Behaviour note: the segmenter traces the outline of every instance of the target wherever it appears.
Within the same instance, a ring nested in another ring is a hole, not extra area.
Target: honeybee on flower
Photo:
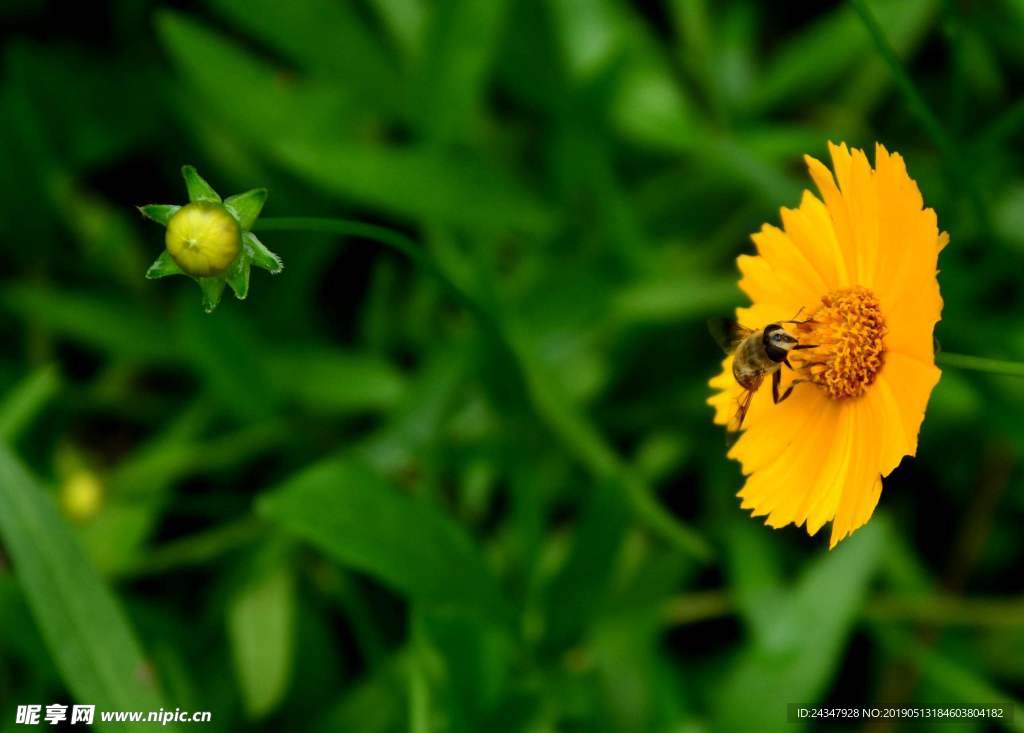
[[[797,209],[781,209],[782,229],[766,224],[753,238],[758,254],[739,256],[740,287],[751,299],[751,306],[737,309],[735,322],[752,331],[794,320],[784,332],[793,340],[784,356],[790,368],[773,370],[773,390],[745,388],[734,374],[734,355],[725,357],[721,373],[710,381],[716,423],[728,425],[745,399],[743,429],[728,455],[739,462],[746,480],[739,494],[741,507],[766,518],[768,526],[804,525],[811,536],[831,521],[830,548],[868,521],[880,498],[883,477],[894,471],[904,456],[913,456],[929,396],[941,374],[934,360],[933,331],[943,307],[937,279],[937,258],[949,235],[939,230],[935,211],[924,207],[919,189],[907,172],[902,157],[876,144],[874,168],[862,150],[829,144],[833,171],[809,155],[805,159],[821,198],[806,190]]]

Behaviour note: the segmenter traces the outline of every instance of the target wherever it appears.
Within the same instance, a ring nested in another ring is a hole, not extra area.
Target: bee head
[[[780,324],[774,323],[765,327],[763,333],[763,343],[767,356],[773,361],[777,363],[784,361],[792,348],[798,344],[798,340],[784,330]]]

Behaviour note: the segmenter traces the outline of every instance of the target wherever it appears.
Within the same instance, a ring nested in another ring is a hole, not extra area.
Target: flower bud
[[[195,201],[180,208],[168,221],[165,240],[167,249],[174,261],[184,272],[195,277],[215,277],[225,272],[241,251],[241,232],[238,222],[222,204],[206,201]]]
[[[151,204],[138,207],[141,214],[165,227],[165,249],[145,273],[147,280],[187,274],[201,287],[203,307],[208,314],[215,310],[226,287],[230,287],[239,300],[248,296],[251,269],[253,265],[274,274],[281,272],[283,264],[280,258],[263,244],[251,230],[269,194],[265,188],[252,189],[223,199],[198,173],[193,166],[185,165],[182,171],[190,203],[185,205]]]
[[[77,471],[68,477],[61,489],[60,496],[60,503],[66,515],[73,520],[79,522],[85,522],[93,518],[102,506],[103,488],[97,476],[89,471],[83,469]]]

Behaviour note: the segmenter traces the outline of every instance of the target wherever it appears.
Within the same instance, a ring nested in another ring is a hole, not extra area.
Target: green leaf
[[[935,0],[905,0],[899,3],[869,3],[876,18],[884,24],[887,39],[896,53],[903,58],[910,58],[914,52],[928,37],[928,33],[938,17],[943,4]],[[893,84],[893,77],[883,59],[874,52],[866,62],[858,66],[856,74],[852,75],[841,97],[841,103],[849,105],[850,114],[867,116],[870,110]]]
[[[251,259],[247,252],[244,252],[237,257],[228,270],[226,274],[226,280],[238,299],[243,300],[247,297],[249,286]]]
[[[207,182],[199,175],[194,167],[190,165],[186,165],[182,167],[182,174],[185,181],[190,202],[202,201],[220,203],[222,199]]]
[[[166,45],[188,79],[211,105],[259,150],[325,191],[348,200],[356,200],[403,216],[428,218],[489,231],[512,229],[534,232],[548,231],[553,213],[499,167],[471,154],[423,145],[394,145],[374,141],[360,134],[362,111],[337,98],[337,90],[301,80],[282,86],[279,71],[209,29],[180,15],[162,14],[159,26]]]
[[[320,463],[289,480],[259,501],[258,510],[263,517],[310,543],[339,562],[369,573],[409,598],[433,606],[462,608],[505,623],[510,619],[509,609],[479,550],[461,528],[431,504],[403,496],[373,471],[351,458],[337,458]]]
[[[280,3],[276,0],[214,0],[215,9],[314,76],[340,82],[335,85],[353,88],[364,103],[388,112],[399,113],[403,106],[404,83],[385,46],[372,31],[354,5],[326,0],[304,0],[301,5]]]
[[[778,622],[780,608],[784,608],[790,594],[780,577],[780,562],[776,540],[764,528],[737,513],[735,517],[727,526],[724,533],[727,549],[727,564],[730,595],[755,644],[767,648],[780,648],[792,641],[786,634],[799,633],[799,629]]]
[[[146,217],[166,227],[170,219],[182,206],[177,205],[146,205],[137,207],[140,212]]]
[[[60,387],[60,376],[56,366],[50,365],[35,370],[15,386],[0,403],[0,441],[12,441],[31,422],[58,391]]]
[[[0,304],[27,320],[33,320],[74,341],[120,358],[160,361],[178,361],[179,356],[173,342],[167,338],[165,324],[150,316],[135,303],[102,297],[97,295],[42,287],[37,285],[14,285],[0,290]]]
[[[60,673],[76,701],[110,710],[159,710],[163,705],[146,662],[130,627],[113,595],[90,564],[84,549],[61,519],[43,491],[7,447],[0,443],[0,533],[31,611]],[[96,715],[96,726],[105,731],[146,730],[147,726],[122,723],[104,725]]]
[[[718,688],[714,729],[726,733],[755,730],[766,733],[800,730],[800,726],[787,722],[785,703],[814,704],[820,700],[841,660],[844,647],[879,561],[887,533],[884,519],[876,517],[833,551],[820,555],[781,602],[771,606],[776,616],[765,621],[775,624],[776,629],[753,639],[741,654],[732,672]]]
[[[417,609],[413,619],[413,633],[417,640],[417,661],[439,657],[444,666],[444,683],[436,696],[435,704],[446,711],[452,733],[474,733],[494,730],[493,726],[486,724],[485,715],[496,707],[511,679],[510,670],[514,652],[509,636],[481,617],[457,611]]]
[[[921,671],[921,675],[949,698],[948,703],[956,703],[964,705],[1005,705],[1011,709],[1000,722],[1004,729],[1024,733],[1024,721],[1021,717],[1024,712],[1024,703],[992,684],[984,674],[980,674],[965,664],[943,654],[930,644],[892,626],[873,623],[870,628],[872,634],[888,652],[898,658],[912,662]]]
[[[258,217],[268,196],[267,188],[259,188],[228,197],[224,202],[225,207],[236,217],[243,231],[251,229],[253,224]]]
[[[138,273],[143,271],[148,254],[146,245],[132,218],[121,206],[93,193],[83,183],[64,180],[56,185],[56,204],[65,222],[68,231],[74,238],[80,249],[79,256],[97,268],[97,274],[109,276],[120,286],[138,288]],[[153,235],[147,231],[147,240]]]
[[[445,0],[439,3],[433,15],[427,39],[421,82],[415,86],[421,95],[419,107],[423,127],[432,138],[443,140],[463,138],[468,132],[479,113],[478,107],[484,92],[491,62],[499,47],[507,0],[491,0],[487,3],[476,0]]]
[[[202,377],[210,399],[215,399],[224,411],[229,412],[240,420],[251,423],[272,415],[280,396],[270,379],[266,361],[262,355],[267,346],[255,330],[254,323],[238,310],[220,314],[217,318],[206,318],[198,309],[189,308],[184,316],[179,319],[180,331],[179,348],[192,366]]]
[[[338,140],[308,141],[279,139],[272,141],[273,153],[280,162],[310,182],[340,197],[364,202],[403,216],[434,218],[461,226],[491,231],[514,229],[535,233],[548,231],[552,213],[500,172],[471,158],[465,158],[424,147],[395,147],[380,145],[354,144]]]
[[[667,61],[660,56],[655,49],[644,46],[633,51],[631,60],[622,72],[611,110],[611,116],[618,130],[629,139],[654,148],[672,152],[686,152],[700,146],[703,134],[690,109],[691,105],[673,75]]]
[[[292,670],[295,615],[294,580],[286,564],[279,562],[274,567],[262,568],[237,591],[229,603],[227,624],[236,676],[240,684],[246,711],[251,718],[263,717],[277,706],[286,693]]]
[[[8,81],[19,77],[26,85],[25,90],[32,105],[44,121],[43,135],[55,151],[59,149],[61,162],[76,172],[101,166],[155,140],[166,123],[163,91],[155,78],[153,67],[145,63],[128,63],[112,54],[95,54],[71,39],[43,38],[32,40],[30,34],[20,34],[5,42],[5,67]],[[22,19],[29,19],[28,8],[33,5],[32,14],[42,9],[35,0],[15,0],[0,3],[0,17],[18,5],[22,5]],[[133,103],[130,110],[121,106],[129,98]],[[111,109],[118,109],[120,114],[112,115]],[[14,21],[15,14],[4,19]]]
[[[228,124],[231,133],[263,148],[276,137],[321,138],[328,129],[331,135],[346,135],[366,123],[368,112],[347,87],[316,80],[290,78],[287,84],[281,84],[282,70],[225,38],[213,30],[182,15],[163,11],[158,16],[158,30],[170,54],[191,86],[189,98],[202,105],[212,119],[201,124],[199,120],[193,120],[201,133],[208,134],[210,124],[219,118]]]
[[[558,29],[564,61],[570,76],[576,80],[588,80],[596,76],[614,60],[625,44],[627,25],[623,22],[624,16],[619,4],[602,0],[553,0],[547,4]]]
[[[145,274],[146,279],[158,279],[169,276],[186,274],[178,265],[168,251],[164,250],[158,258],[154,261]]]
[[[673,277],[663,272],[653,277],[635,280],[617,293],[613,302],[613,312],[624,324],[671,323],[722,312],[734,306],[739,301],[739,292],[734,279],[707,275],[703,277],[683,272]]]
[[[882,66],[874,60],[860,64],[871,52],[871,43],[858,18],[848,5],[843,3],[810,24],[803,26],[797,35],[785,41],[770,61],[752,99],[752,107],[761,110],[783,105],[805,96],[829,89],[837,81],[852,77],[861,88],[868,84],[877,87],[879,81],[887,78]],[[898,3],[873,0],[868,3],[873,13],[904,49],[910,46],[934,12],[935,0],[906,0]],[[858,64],[871,67],[870,74],[852,76],[851,71],[859,70]]]
[[[399,371],[386,361],[366,353],[350,352],[325,347],[313,349],[294,347],[266,356],[274,382],[279,390],[306,409],[317,414],[331,415],[346,414],[361,411],[382,411],[394,407],[405,392],[405,384]]]
[[[425,0],[371,0],[371,4],[380,18],[381,24],[387,28],[395,45],[401,48],[407,58],[416,58],[421,47],[428,15]]]
[[[593,492],[578,524],[569,557],[545,594],[546,642],[557,650],[576,642],[594,618],[611,581],[609,570],[615,560],[628,527],[629,509],[620,492],[608,484]]]
[[[202,301],[203,307],[206,313],[212,313],[220,302],[225,285],[225,279],[222,277],[206,277],[197,279],[202,291]]]
[[[279,256],[270,250],[251,232],[243,232],[242,237],[243,245],[250,256],[253,264],[273,274],[279,274],[284,268],[283,262]]]

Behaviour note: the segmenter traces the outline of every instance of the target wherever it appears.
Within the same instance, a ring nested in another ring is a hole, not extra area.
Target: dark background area
[[[809,188],[803,153],[826,160],[826,140],[899,151],[952,242],[939,259],[945,310],[936,335],[944,351],[1023,361],[1024,143],[1024,3],[909,0],[868,2],[914,87],[902,90],[851,5],[824,3],[580,0],[351,0],[63,3],[7,0],[0,8],[0,435],[31,473],[25,486],[60,512],[16,538],[9,523],[0,537],[0,730],[13,729],[17,704],[79,701],[103,708],[212,710],[210,730],[563,731],[901,730],[911,723],[786,723],[787,702],[841,706],[1011,704],[1024,696],[1022,380],[948,368],[932,396],[918,451],[889,477],[873,521],[830,554],[825,536],[764,527],[737,507],[741,475],[705,402],[720,356],[703,323],[741,304],[734,257],[752,249],[748,236]],[[191,163],[223,196],[263,185],[271,191],[263,216],[332,216],[384,225],[410,237],[494,318],[482,320],[425,271],[370,239],[256,229],[287,264],[281,276],[254,271],[250,296],[203,314],[198,288],[184,278],[142,279],[163,245],[163,229],[137,215],[137,204],[185,202],[180,166]],[[21,554],[34,548],[45,558],[78,557],[88,570],[53,575],[83,587],[52,597]],[[914,730],[1022,730],[1016,721],[912,724]],[[928,129],[915,93],[943,127]]]

